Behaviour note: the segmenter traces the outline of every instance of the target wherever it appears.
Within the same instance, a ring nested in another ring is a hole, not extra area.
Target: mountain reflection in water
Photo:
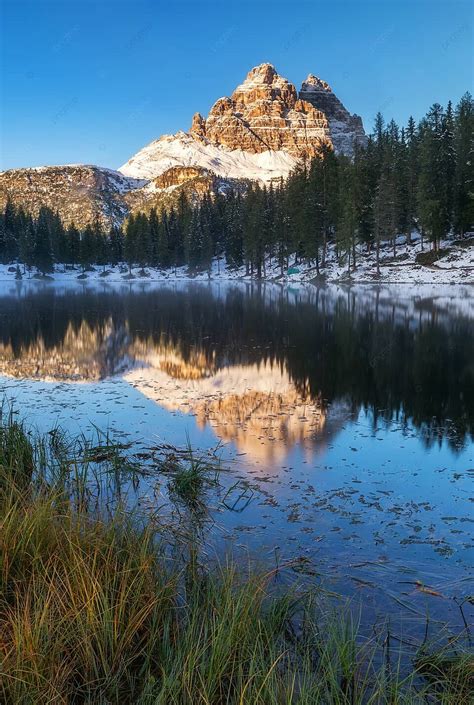
[[[245,287],[230,286],[223,289],[193,285],[180,288],[136,289],[92,291],[85,289],[59,290],[55,287],[25,288],[1,297],[0,372],[4,376],[73,382],[94,382],[120,375],[144,395],[167,409],[191,412],[200,424],[210,423],[221,440],[233,440],[242,451],[282,459],[288,447],[309,438],[318,438],[330,418],[353,418],[361,408],[387,420],[410,421],[429,443],[445,437],[454,445],[460,445],[471,435],[474,410],[474,330],[470,318],[441,310],[432,299],[406,298],[401,303],[380,291],[367,288],[362,295],[332,287],[295,296],[279,287],[252,288],[250,296]]]

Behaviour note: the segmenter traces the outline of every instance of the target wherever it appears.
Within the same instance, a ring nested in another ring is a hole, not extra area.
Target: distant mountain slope
[[[15,204],[36,216],[42,205],[58,211],[65,222],[74,222],[78,227],[82,227],[97,218],[108,224],[120,224],[130,211],[124,195],[142,187],[147,182],[129,178],[116,171],[91,165],[66,165],[19,169],[15,169],[0,173],[0,207],[4,207],[8,197]]]

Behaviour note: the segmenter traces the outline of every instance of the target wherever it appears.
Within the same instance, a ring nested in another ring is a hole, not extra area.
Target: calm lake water
[[[77,434],[96,426],[146,446],[162,442],[204,450],[220,443],[229,468],[224,481],[230,488],[238,480],[249,486],[245,501],[232,489],[226,505],[236,502],[233,512],[216,499],[213,524],[208,533],[208,552],[219,555],[229,547],[271,566],[292,559],[293,565],[282,572],[282,580],[308,580],[349,596],[362,607],[364,621],[391,618],[396,626],[403,619],[403,633],[419,631],[429,611],[431,623],[444,622],[455,630],[472,617],[472,584],[474,509],[474,326],[472,294],[468,287],[425,290],[327,287],[281,288],[275,285],[181,283],[83,286],[23,282],[17,285],[0,283],[0,392],[31,425],[46,431],[58,425]],[[150,478],[138,492],[151,508],[164,499],[163,477]]]

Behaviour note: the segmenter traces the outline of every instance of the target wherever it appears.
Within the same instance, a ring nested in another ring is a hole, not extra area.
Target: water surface
[[[273,285],[180,283],[78,286],[22,282],[18,285],[0,284],[0,391],[30,423],[44,431],[59,425],[76,433],[98,426],[147,446],[162,441],[204,449],[222,442],[224,459],[229,460],[228,485],[240,478],[252,487],[251,500],[236,513],[216,502],[215,523],[208,537],[210,552],[243,551],[268,564],[295,561],[285,575],[318,582],[361,601],[365,619],[400,618],[415,632],[429,611],[431,617],[461,628],[471,606],[462,600],[473,594],[470,569],[473,563],[474,395],[474,332],[472,296],[469,287],[419,290],[369,287],[283,288]],[[156,478],[139,491],[152,503],[162,480]]]

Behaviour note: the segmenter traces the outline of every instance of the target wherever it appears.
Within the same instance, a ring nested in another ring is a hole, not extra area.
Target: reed
[[[230,562],[205,569],[196,560],[181,562],[170,550],[170,533],[126,511],[119,500],[105,513],[91,497],[89,472],[105,457],[120,476],[118,449],[101,446],[100,459],[89,445],[82,460],[74,443],[59,435],[33,440],[12,417],[3,418],[0,435],[0,702],[23,705],[52,704],[224,705],[405,704],[438,702],[447,705],[468,705],[472,683],[472,658],[465,654],[429,654],[427,648],[408,673],[375,664],[376,644],[363,640],[348,613],[331,611],[318,593],[299,592],[296,588],[274,592],[272,572],[256,573]],[[203,468],[193,460],[189,478],[178,478],[175,492],[192,503],[201,496]]]

